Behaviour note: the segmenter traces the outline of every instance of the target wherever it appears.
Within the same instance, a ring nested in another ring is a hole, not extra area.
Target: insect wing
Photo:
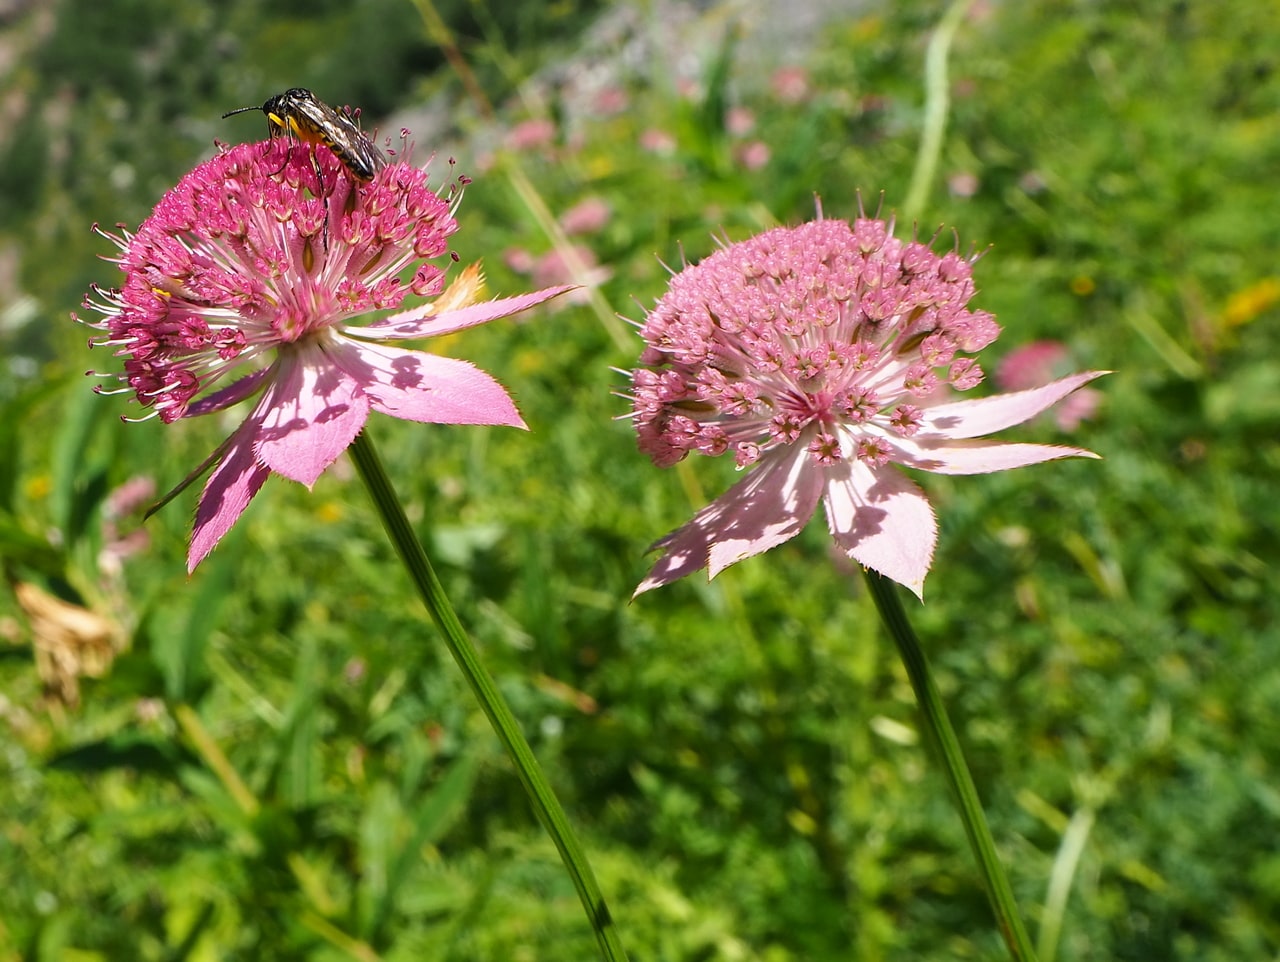
[[[267,100],[261,108],[268,121],[268,131],[271,138],[284,138],[314,144],[325,144],[354,178],[366,182],[387,165],[387,158],[361,129],[349,113],[334,110],[305,88],[292,88]],[[223,115],[224,119],[235,114],[260,108],[244,106]]]
[[[299,139],[323,143],[331,149],[352,175],[361,180],[369,180],[387,164],[386,158],[349,115],[331,108],[307,91],[295,88],[280,97],[288,102],[279,106],[276,112],[289,122],[289,127]]]

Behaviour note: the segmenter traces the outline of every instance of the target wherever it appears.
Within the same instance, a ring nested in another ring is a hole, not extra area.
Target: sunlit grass
[[[978,300],[1006,329],[983,363],[1040,338],[1063,341],[1079,368],[1111,368],[1100,410],[1068,438],[1048,419],[1011,432],[1023,440],[1083,444],[1106,459],[967,479],[921,478],[940,514],[940,546],[923,607],[914,611],[1034,934],[1081,811],[1093,817],[1065,899],[1056,959],[1268,959],[1280,950],[1280,871],[1273,848],[1280,738],[1277,583],[1280,362],[1277,357],[1275,170],[1280,170],[1280,88],[1266,43],[1280,25],[1266,5],[1036,3],[977,6],[953,41],[951,106],[939,172],[919,219],[922,235],[943,224],[980,250]],[[594,943],[568,883],[483,720],[423,618],[348,467],[341,462],[309,492],[276,478],[192,580],[182,574],[194,491],[147,523],[148,549],[105,567],[102,499],[136,473],[172,486],[225,436],[233,422],[121,425],[122,401],[92,397],[83,369],[112,364],[66,317],[90,282],[115,280],[88,223],[136,222],[224,128],[211,118],[275,91],[248,90],[220,48],[195,51],[180,17],[155,54],[208,86],[127,83],[86,58],[63,107],[21,120],[25,166],[5,167],[3,239],[22,245],[18,289],[36,298],[35,320],[0,330],[8,371],[0,380],[0,548],[9,582],[33,582],[124,627],[131,644],[104,679],[82,679],[79,706],[43,702],[26,620],[8,591],[0,597],[0,807],[0,946],[19,958],[351,958],[592,958]],[[818,529],[707,584],[695,577],[626,603],[647,567],[646,545],[690,516],[690,485],[723,491],[731,465],[659,472],[636,452],[613,367],[635,363],[588,304],[469,332],[448,344],[511,388],[532,431],[425,428],[376,418],[369,426],[449,590],[577,825],[636,959],[999,958],[999,943],[946,791],[921,743],[910,688],[859,584]],[[704,52],[701,88],[684,94],[664,62],[622,79],[624,107],[577,114],[513,158],[554,216],[593,196],[612,210],[598,231],[573,237],[610,273],[598,293],[613,312],[640,319],[674,267],[772,224],[830,215],[904,203],[922,122],[924,49],[940,8],[905,4],[830,26],[803,63],[803,93],[714,45]],[[541,259],[553,245],[505,174],[504,132],[532,116],[560,120],[557,104],[507,106],[498,132],[485,127],[449,74],[320,58],[316,43],[272,45],[294,22],[243,3],[219,26],[273,59],[261,72],[384,112],[412,108],[421,89],[450,89],[468,188],[455,245],[465,262],[482,258],[494,295],[532,287],[516,249]],[[541,59],[490,24],[464,47],[496,103],[509,102],[493,64],[528,70]],[[25,55],[76,70],[75,48],[134,58],[138,37],[69,36],[67,2],[54,39]],[[259,807],[255,816],[182,725],[187,705]],[[304,36],[335,38],[345,15],[314,10]],[[730,123],[708,104],[750,110]]]

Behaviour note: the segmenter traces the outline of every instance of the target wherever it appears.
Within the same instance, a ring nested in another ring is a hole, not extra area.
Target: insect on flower
[[[196,513],[187,567],[192,571],[230,530],[272,473],[310,486],[351,444],[374,412],[418,423],[525,426],[513,400],[497,379],[465,361],[401,346],[403,342],[448,334],[523,311],[569,290],[564,286],[496,300],[480,301],[483,284],[478,266],[466,270],[448,286],[438,259],[449,259],[464,176],[443,192],[431,186],[426,168],[408,164],[407,151],[366,183],[357,181],[331,149],[287,149],[283,164],[257,141],[223,148],[182,178],[137,230],[97,231],[118,248],[119,287],[92,287],[84,305],[99,317],[84,321],[100,332],[92,341],[121,358],[121,371],[103,373],[117,384],[100,392],[132,394],[145,413],[167,424],[220,412],[254,398],[253,405],[229,438],[152,508],[156,510],[210,470]],[[428,301],[405,308],[408,296]]]
[[[298,87],[269,98],[261,107],[247,106],[230,111],[223,115],[223,119],[244,112],[260,110],[267,116],[270,138],[286,137],[291,140],[313,144],[322,144],[332,151],[352,177],[362,182],[369,182],[378,171],[387,166],[387,158],[359,126],[354,116],[347,110],[335,110],[316,97],[310,90]]]

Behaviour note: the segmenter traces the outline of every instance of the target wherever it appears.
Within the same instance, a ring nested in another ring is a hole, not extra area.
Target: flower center
[[[951,252],[940,256],[923,243],[897,241],[888,222],[863,218],[853,223],[824,219],[794,228],[780,228],[724,249],[674,276],[668,291],[647,318],[641,332],[648,346],[633,377],[633,412],[641,448],[660,464],[671,464],[695,450],[709,455],[732,449],[739,464],[749,463],[774,446],[802,442],[819,464],[853,456],[878,463],[892,455],[894,439],[915,435],[924,419],[915,402],[946,388],[963,391],[982,381],[981,368],[959,351],[975,352],[993,341],[999,329],[989,315],[966,308],[973,291],[969,260]]]

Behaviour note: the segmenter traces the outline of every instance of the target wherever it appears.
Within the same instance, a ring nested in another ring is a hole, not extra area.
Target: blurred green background
[[[482,257],[495,295],[554,280],[554,248],[521,176],[595,264],[606,314],[575,304],[428,345],[477,362],[513,390],[533,433],[371,421],[370,429],[453,597],[580,831],[635,960],[994,959],[1003,955],[958,819],[918,733],[910,687],[854,570],[833,556],[821,520],[794,541],[706,583],[698,576],[627,603],[648,565],[643,550],[729,483],[732,465],[704,461],[660,472],[637,453],[618,397],[639,348],[611,332],[612,311],[636,320],[662,291],[667,269],[771,225],[827,216],[902,205],[921,136],[924,50],[944,7],[917,1],[845,10],[726,5],[263,0],[55,0],[0,8],[0,554],[0,959],[590,959],[596,946],[554,850],[533,820],[509,765],[421,611],[345,459],[309,491],[275,477],[194,578],[183,572],[194,490],[140,528],[111,493],[139,476],[166,491],[209,453],[235,421],[121,424],[137,407],[94,395],[84,370],[114,365],[69,318],[91,283],[117,283],[92,223],[133,225],[214,143],[262,137],[262,117],[219,115],[297,84],[416,140],[472,175],[454,243],[465,263]],[[979,250],[977,302],[1006,328],[982,359],[990,376],[1011,351],[1043,339],[1062,343],[1066,369],[1111,368],[1098,411],[1068,434],[1049,417],[1009,432],[1011,438],[1080,444],[1105,456],[989,476],[921,479],[941,515],[940,545],[923,607],[911,603],[1042,959],[1235,960],[1280,958],[1280,594],[1277,590],[1280,267],[1280,11],[1273,2],[977,2],[957,32],[950,68],[951,116],[921,231],[943,224]],[[469,91],[429,26],[433,8],[475,77]],[[585,200],[608,214],[585,228],[566,216]]]

